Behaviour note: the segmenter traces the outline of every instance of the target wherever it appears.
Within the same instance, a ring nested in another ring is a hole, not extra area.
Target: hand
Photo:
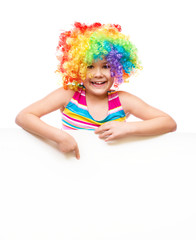
[[[60,141],[57,142],[59,150],[65,153],[71,152],[75,152],[75,155],[78,160],[80,159],[80,155],[78,145],[74,138],[70,135],[64,132],[61,133],[63,133],[61,138]]]
[[[110,122],[105,123],[95,130],[95,133],[98,134],[99,134],[99,138],[104,139],[107,141],[118,139],[126,136],[128,132],[127,123],[125,122],[112,121]]]

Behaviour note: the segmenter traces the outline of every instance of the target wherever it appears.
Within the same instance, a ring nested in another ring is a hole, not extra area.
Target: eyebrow
[[[104,64],[108,64],[108,65],[110,64],[106,61],[105,61],[101,63]],[[93,65],[93,63],[89,65],[89,66]]]

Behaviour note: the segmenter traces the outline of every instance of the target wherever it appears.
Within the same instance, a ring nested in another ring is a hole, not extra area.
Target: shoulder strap
[[[114,90],[113,90],[109,92],[108,93],[108,100],[109,110],[119,107],[121,107],[121,105],[119,97],[118,92]]]
[[[79,90],[75,92],[73,98],[72,96],[72,100],[70,100],[79,106],[80,104],[84,106],[86,106],[86,101],[85,92],[85,88],[82,87],[77,89]]]

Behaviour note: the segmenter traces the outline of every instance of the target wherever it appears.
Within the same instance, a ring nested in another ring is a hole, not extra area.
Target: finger
[[[98,134],[102,132],[103,130],[102,131],[102,126],[98,127],[95,131],[95,134]]]
[[[98,132],[98,134],[107,130],[109,130],[109,124],[108,123],[104,123],[104,124],[97,128],[95,131],[96,135]]]
[[[112,135],[108,136],[105,140],[105,142],[107,142],[114,139],[114,137],[115,136]]]
[[[106,131],[100,134],[99,137],[99,138],[103,138],[101,139],[109,137],[112,133],[112,132],[108,130],[109,131]]]
[[[76,158],[79,160],[80,159],[80,155],[78,146],[76,146],[75,153]]]

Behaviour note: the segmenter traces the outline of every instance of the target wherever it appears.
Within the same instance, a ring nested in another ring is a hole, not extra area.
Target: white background
[[[196,18],[195,13],[194,0],[188,0],[184,1],[178,0],[169,0],[159,1],[155,0],[115,1],[106,0],[94,1],[90,0],[76,1],[57,0],[53,1],[37,0],[31,1],[17,0],[19,1],[9,0],[1,3],[0,10],[1,35],[0,40],[0,64],[1,68],[0,75],[1,84],[0,93],[0,104],[1,110],[0,127],[5,128],[16,127],[14,120],[17,113],[26,106],[43,97],[60,86],[58,84],[58,80],[55,73],[57,62],[55,54],[59,36],[61,30],[69,30],[75,21],[79,21],[83,23],[91,24],[95,22],[120,24],[122,27],[122,32],[130,36],[130,40],[136,45],[143,69],[138,76],[131,79],[129,84],[124,84],[121,89],[125,89],[141,98],[148,103],[170,114],[176,121],[178,125],[178,131],[185,132],[196,132],[195,120],[196,122],[195,105],[196,100],[194,82],[196,78],[195,67],[196,43],[195,26]],[[52,113],[44,119],[49,123],[60,127],[61,122],[59,113]]]
[[[132,137],[115,142],[106,143],[100,139],[91,131],[72,131],[73,137],[77,140],[80,150],[81,158],[78,162],[72,153],[65,155],[59,151],[54,144],[20,129],[0,129],[0,240],[7,240],[122,240],[196,240],[196,227],[196,193],[195,189],[196,177],[196,151],[195,147],[196,133],[182,133],[176,132],[154,137]]]

